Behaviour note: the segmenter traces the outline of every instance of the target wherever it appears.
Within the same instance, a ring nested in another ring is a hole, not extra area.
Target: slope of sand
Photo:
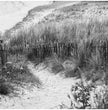
[[[77,82],[81,81],[75,78],[62,78],[58,73],[58,75],[54,75],[49,72],[47,68],[46,69],[42,69],[43,66],[39,65],[41,66],[37,69],[31,62],[30,64],[29,62],[28,67],[31,73],[33,73],[34,76],[39,78],[42,83],[42,87],[40,88],[35,87],[30,90],[25,89],[24,92],[20,93],[21,95],[18,97],[11,98],[7,97],[6,97],[2,99],[0,104],[0,108],[16,108],[14,109],[23,108],[30,108],[43,109],[47,108],[48,109],[53,108],[57,108],[59,105],[64,104],[68,107],[70,107],[71,104],[69,98],[66,96],[71,95],[70,91],[72,86],[73,85]]]

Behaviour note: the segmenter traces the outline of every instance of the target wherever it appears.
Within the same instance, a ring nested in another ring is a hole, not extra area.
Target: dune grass
[[[55,43],[53,42],[66,43],[72,43],[74,46],[74,52],[72,52],[72,57],[77,60],[78,64],[79,67],[81,68],[86,66],[89,67],[94,67],[107,66],[108,56],[107,58],[108,48],[107,50],[108,40],[107,36],[108,32],[107,33],[108,25],[108,21],[101,22],[97,21],[81,22],[71,22],[67,21],[69,22],[61,22],[59,23],[55,22],[44,24],[39,24],[33,27],[27,32],[23,30],[22,30],[17,34],[13,36],[9,36],[13,39],[10,40],[9,46],[8,46],[11,54],[27,54],[34,51],[31,50],[37,46],[35,45],[42,44],[48,44],[52,45]],[[64,47],[63,50],[64,51],[65,51]],[[28,48],[30,49],[27,49]]]
[[[107,73],[108,61],[108,36],[107,38],[108,33],[107,29],[108,29],[108,20],[101,22],[97,20],[91,20],[86,22],[80,21],[79,22],[73,21],[75,22],[67,21],[68,20],[59,22],[44,23],[38,24],[36,25],[31,27],[30,30],[26,31],[25,30],[21,30],[16,34],[8,34],[9,39],[10,37],[10,41],[8,44],[8,48],[9,54],[16,56],[19,55],[19,56],[23,55],[27,59],[36,63],[37,64],[41,63],[41,62],[45,61],[46,58],[51,57],[56,53],[53,52],[53,48],[47,47],[47,51],[48,49],[50,50],[51,48],[52,54],[46,55],[45,51],[43,51],[43,47],[40,49],[39,47],[39,56],[37,59],[36,54],[36,49],[40,44],[43,45],[49,44],[50,46],[54,46],[54,43],[65,43],[66,45],[70,43],[74,46],[72,48],[71,46],[70,55],[71,56],[66,56],[67,50],[68,49],[64,47],[63,46],[60,54],[63,56],[56,54],[57,59],[60,59],[60,66],[66,60],[71,59],[69,58],[74,59],[75,67],[73,71],[72,69],[72,73],[73,75],[73,72],[78,72],[80,73],[78,68],[79,68],[83,71],[88,71],[86,72],[84,72],[86,77],[91,80],[89,76],[91,74],[87,73],[87,72],[92,70],[96,71],[100,71],[101,70],[105,72],[105,76],[107,77]],[[44,55],[44,58],[41,56]],[[107,83],[107,79],[106,77],[106,81]],[[74,76],[72,75],[70,75],[70,76]]]

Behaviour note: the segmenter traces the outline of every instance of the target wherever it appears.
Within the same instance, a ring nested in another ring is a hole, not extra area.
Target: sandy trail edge
[[[53,107],[63,103],[64,104],[69,107],[70,105],[70,101],[67,96],[68,94],[70,95],[72,85],[74,85],[78,82],[81,81],[75,78],[63,78],[60,76],[58,75],[60,74],[54,75],[47,70],[47,68],[42,70],[42,69],[40,70],[35,68],[35,66],[31,63],[29,63],[28,66],[29,69],[34,76],[38,77],[43,84],[43,88],[45,88],[41,91],[43,92],[43,96],[40,96],[40,100],[43,102],[41,103],[41,102],[39,103],[42,104],[42,107],[40,105],[39,109],[40,107],[42,108],[53,108]]]
[[[40,66],[37,70],[36,67],[31,62],[28,64],[28,68],[30,71],[34,76],[39,78],[42,83],[43,83],[42,88],[33,87],[31,90],[24,89],[21,95],[18,97],[9,98],[9,97],[2,98],[0,104],[0,108],[11,108],[19,109],[17,108],[23,109],[27,108],[29,109],[33,108],[38,109],[46,109],[55,108],[59,106],[57,105],[64,104],[68,107],[70,107],[70,101],[68,97],[67,98],[68,93],[70,96],[71,92],[71,90],[70,92],[72,85],[73,85],[77,82],[81,81],[80,80],[75,78],[66,78],[64,79],[58,75],[54,75],[47,70],[47,68],[45,69],[41,69],[44,67]]]

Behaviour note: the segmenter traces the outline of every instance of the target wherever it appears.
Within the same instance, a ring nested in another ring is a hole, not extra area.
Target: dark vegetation
[[[31,74],[26,66],[24,66],[21,68],[20,68],[16,66],[21,64],[14,65],[16,64],[7,63],[0,73],[0,95],[8,95],[13,93],[14,95],[16,90],[17,91],[19,86],[25,88],[25,86],[31,86],[29,87],[34,86],[35,86],[39,87],[41,84],[40,80],[37,78],[32,75],[34,74]]]
[[[0,95],[8,96],[13,93],[14,95],[16,91],[16,90],[11,84],[2,82],[0,80]]]

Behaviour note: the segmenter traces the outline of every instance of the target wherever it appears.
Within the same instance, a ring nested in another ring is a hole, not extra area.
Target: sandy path
[[[41,65],[39,69],[35,69],[37,68],[31,63],[29,63],[28,66],[29,69],[34,76],[39,78],[42,83],[42,88],[39,88],[35,87],[30,90],[22,90],[25,92],[20,92],[20,97],[9,98],[9,97],[2,98],[0,105],[0,108],[16,108],[14,109],[21,108],[34,108],[39,109],[37,108],[43,109],[47,109],[54,108],[61,104],[65,104],[66,106],[70,107],[70,101],[67,95],[70,94],[70,90],[73,84],[74,84],[79,81],[74,78],[70,78],[64,79],[58,75],[54,75],[50,73],[47,69],[43,69],[42,70]],[[41,67],[41,71],[40,69]]]
[[[64,79],[58,75],[54,75],[50,73],[47,69],[39,70],[38,69],[36,70],[33,64],[30,63],[28,66],[28,67],[33,74],[40,79],[43,84],[43,89],[41,93],[42,93],[42,96],[40,96],[40,102],[41,100],[40,104],[43,105],[38,107],[41,108],[53,108],[55,106],[62,104],[62,103],[69,107],[70,105],[70,101],[67,96],[67,95],[71,93],[70,92],[72,85],[73,85],[80,80],[76,80],[75,78],[66,78]]]

